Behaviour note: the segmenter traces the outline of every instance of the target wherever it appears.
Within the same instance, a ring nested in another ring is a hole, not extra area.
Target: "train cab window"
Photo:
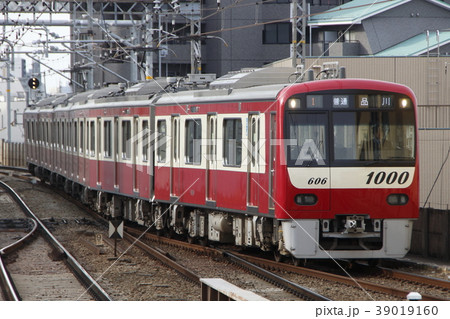
[[[104,133],[103,131],[104,143],[104,157],[109,158],[112,156],[112,130],[111,121],[109,120],[105,121],[104,121],[103,125]]]
[[[362,112],[342,112],[333,114],[334,136],[334,160],[372,161],[387,160],[414,160],[414,119],[413,112],[385,111],[366,111]]]
[[[122,158],[125,159],[131,159],[131,121],[129,120],[124,120],[121,127],[122,129]]]
[[[149,137],[150,133],[149,128],[149,121],[147,120],[143,120],[142,123],[142,131],[143,135],[142,142],[142,160],[145,162],[149,161],[148,160],[149,142],[150,144]]]
[[[325,165],[327,158],[327,130],[328,116],[324,113],[287,113],[286,137],[287,163],[288,166],[316,166]]]
[[[235,166],[240,167],[242,160],[242,123],[241,119],[224,119],[223,126],[223,157],[225,166]]]
[[[166,162],[166,149],[167,145],[166,141],[167,131],[166,120],[158,120],[157,123],[157,161],[162,163]]]
[[[201,129],[202,131],[201,119],[195,119],[191,120],[186,120],[185,125],[185,132],[186,136],[185,145],[185,160],[186,164],[201,164]]]
[[[95,121],[91,121],[90,124],[90,155],[91,157],[95,157],[95,142],[96,138]]]

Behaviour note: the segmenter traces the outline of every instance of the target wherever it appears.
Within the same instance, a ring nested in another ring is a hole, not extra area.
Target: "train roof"
[[[210,83],[210,89],[237,89],[276,84],[285,84],[289,83],[290,77],[297,71],[293,68],[287,67],[274,67],[270,68],[243,69],[236,72],[230,72]]]
[[[276,99],[277,95],[287,84],[277,84],[273,85],[269,85],[240,89],[215,89],[195,90],[172,93],[169,92],[158,97],[152,102],[156,105],[190,104],[213,103],[240,101],[255,101],[272,100]]]
[[[216,102],[223,102],[257,100],[274,100],[281,89],[289,84],[291,77],[295,72],[295,68],[283,68],[268,68],[246,69],[235,72],[231,72],[211,82],[207,89],[182,91],[175,93],[167,93],[155,98],[154,103],[157,105],[182,104]]]

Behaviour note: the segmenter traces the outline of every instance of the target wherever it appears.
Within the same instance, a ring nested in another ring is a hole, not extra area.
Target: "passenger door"
[[[179,115],[172,115],[171,120],[171,132],[170,155],[170,197],[178,197],[180,194],[180,166],[180,119]]]
[[[259,173],[260,161],[259,146],[260,138],[260,116],[259,112],[257,113],[249,113],[247,126],[248,124],[247,155],[247,208],[249,209],[258,210],[259,195],[260,189],[261,184],[259,179],[260,175]]]
[[[207,139],[208,137],[207,146],[206,173],[206,203],[216,207],[216,185],[217,163],[217,114],[209,114],[207,117]]]

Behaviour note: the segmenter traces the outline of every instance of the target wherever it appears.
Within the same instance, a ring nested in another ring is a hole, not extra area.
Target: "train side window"
[[[122,122],[122,158],[125,159],[131,159],[131,121],[129,120],[125,120],[123,121]]]
[[[242,159],[242,123],[241,119],[224,119],[223,126],[223,137],[223,158],[225,166],[233,166],[240,167]]]
[[[149,129],[149,121],[147,120],[143,120],[142,123],[142,130],[143,134],[142,145],[142,160],[145,162],[149,161],[148,160],[148,153],[150,140],[149,139],[150,132]]]
[[[91,157],[95,157],[95,137],[96,139],[95,121],[91,121],[90,124],[90,155]]]
[[[109,119],[108,121],[104,121],[103,125],[104,131],[104,157],[110,158],[112,155],[112,138],[111,140],[112,133],[112,129],[111,122]]]
[[[200,119],[194,119],[192,120],[186,120],[185,125],[185,132],[186,136],[185,143],[185,164],[201,164],[201,132],[202,128]]]
[[[166,152],[167,142],[166,144],[167,138],[166,140],[167,132],[167,127],[166,120],[158,120],[157,123],[157,161],[162,163],[166,162]]]

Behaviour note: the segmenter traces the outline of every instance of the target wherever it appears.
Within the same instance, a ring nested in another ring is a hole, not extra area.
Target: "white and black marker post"
[[[123,230],[124,224],[123,220],[112,220],[110,221],[109,222],[109,238],[113,238],[114,240],[114,257],[117,257],[117,240],[118,238],[123,239]]]

